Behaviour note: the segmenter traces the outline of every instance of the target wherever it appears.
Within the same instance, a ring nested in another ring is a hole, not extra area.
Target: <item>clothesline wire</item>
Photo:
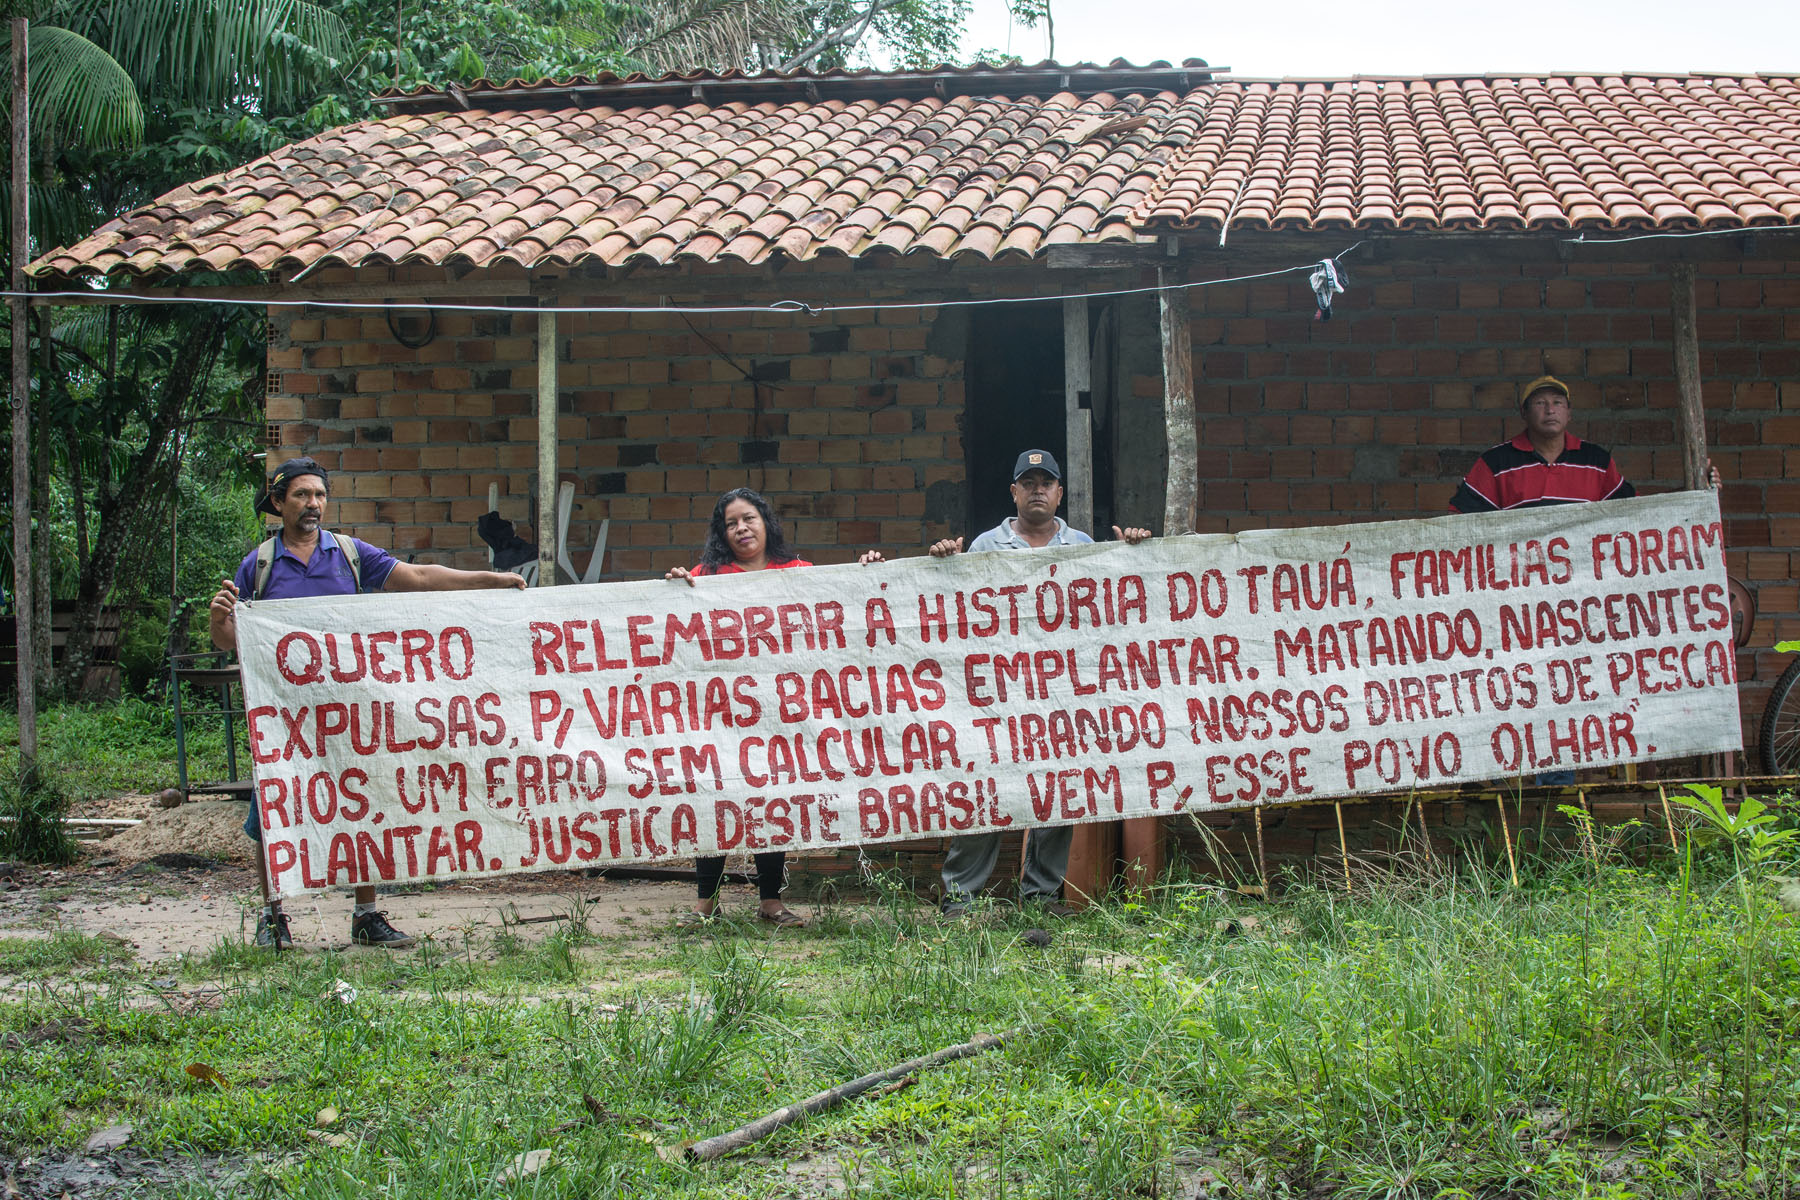
[[[1588,238],[1585,231],[1579,236],[1561,239],[1565,244],[1599,245],[1610,245],[1657,239],[1678,239],[1730,235],[1750,235],[1800,231],[1800,223],[1771,226],[1740,226],[1728,228],[1691,231],[1659,232],[1617,237]]]
[[[388,311],[398,309],[430,308],[442,311],[526,314],[641,314],[712,315],[794,313],[817,316],[850,311],[956,308],[988,305],[1114,298],[1253,281],[1315,270],[1320,260],[1312,260],[1303,264],[1238,276],[1088,292],[920,301],[866,301],[818,304],[797,300],[782,300],[760,305],[665,305],[643,306],[597,305],[548,307],[461,302],[448,303],[427,299],[412,302],[334,300],[318,298],[299,299],[145,295],[133,293],[88,291],[26,292],[0,291],[4,298],[23,296],[42,300],[69,299],[91,302],[97,297],[132,303],[161,304],[200,304]],[[1361,240],[1332,257],[1341,260],[1363,244]],[[405,284],[395,284],[395,291],[403,291]]]

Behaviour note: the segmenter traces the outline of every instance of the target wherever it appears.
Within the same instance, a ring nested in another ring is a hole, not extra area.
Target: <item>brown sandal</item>
[[[804,928],[807,924],[806,920],[785,907],[773,913],[758,911],[759,920],[781,927]]]

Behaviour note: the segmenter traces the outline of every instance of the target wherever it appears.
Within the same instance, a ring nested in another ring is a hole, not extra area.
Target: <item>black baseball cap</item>
[[[285,486],[294,479],[306,475],[318,476],[324,484],[329,488],[327,472],[312,457],[300,457],[288,460],[280,465],[257,501],[256,512],[277,516],[281,515],[275,504],[275,493],[278,488],[285,494]]]
[[[1015,482],[1030,470],[1039,470],[1048,474],[1060,482],[1063,478],[1058,462],[1049,451],[1038,449],[1028,449],[1020,454],[1013,469],[1012,480]]]

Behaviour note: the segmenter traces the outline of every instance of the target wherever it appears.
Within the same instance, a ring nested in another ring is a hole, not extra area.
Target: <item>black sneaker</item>
[[[391,925],[382,911],[370,911],[352,916],[352,941],[358,944],[393,949],[411,948],[415,943],[415,938],[404,934]]]
[[[287,914],[278,910],[271,916],[266,913],[259,916],[254,943],[257,947],[279,951],[293,948],[294,944]]]
[[[940,902],[939,909],[941,917],[946,920],[953,921],[962,919],[970,915],[972,903],[969,899],[959,896],[947,896]]]

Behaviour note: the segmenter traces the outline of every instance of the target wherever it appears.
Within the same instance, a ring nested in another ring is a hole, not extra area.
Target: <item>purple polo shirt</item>
[[[278,535],[268,581],[263,598],[272,600],[355,594],[357,590],[345,556],[334,540],[338,536],[321,530],[320,542],[309,562],[302,564],[285,546]],[[357,544],[363,593],[380,591],[396,563],[395,558],[385,551],[358,539],[350,539]],[[257,551],[253,548],[242,561],[233,579],[243,600],[251,600],[254,583]]]

